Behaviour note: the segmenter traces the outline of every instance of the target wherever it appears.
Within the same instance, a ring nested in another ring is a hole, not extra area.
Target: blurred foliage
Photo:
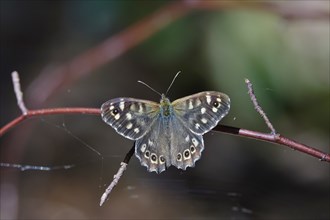
[[[269,115],[276,119],[288,113],[285,120],[289,120],[298,126],[303,125],[305,128],[313,123],[313,127],[319,128],[321,132],[327,133],[329,129],[329,118],[327,114],[329,110],[329,59],[329,24],[321,21],[317,30],[307,22],[289,23],[275,15],[258,11],[253,12],[241,10],[242,11],[228,12],[215,16],[210,25],[207,46],[210,64],[212,68],[211,72],[214,78],[224,89],[232,91],[233,103],[233,112],[238,115],[247,124],[253,124],[255,120],[251,111],[245,114],[239,106],[250,106],[249,101],[243,94],[246,89],[243,83],[243,78],[249,78],[254,84],[257,96]],[[308,31],[319,31],[312,35]]]

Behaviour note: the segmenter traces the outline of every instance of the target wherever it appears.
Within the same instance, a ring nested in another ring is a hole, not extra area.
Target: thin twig
[[[275,135],[267,133],[263,133],[255,131],[248,130],[234,127],[222,125],[218,125],[212,130],[243,137],[255,139],[257,140],[264,141],[277,144],[284,146],[290,147],[290,148],[301,152],[317,158],[321,161],[325,161],[329,163],[330,163],[330,154],[325,153],[317,149],[300,143],[280,135]]]
[[[252,101],[256,111],[260,114],[263,119],[270,130],[272,135],[276,135],[276,132],[273,126],[267,116],[263,110],[260,106],[254,93],[253,86],[249,79],[245,79],[245,83],[247,84],[248,89],[248,93],[250,97],[251,101]]]
[[[100,206],[102,206],[108,197],[112,190],[117,184],[119,180],[123,174],[124,170],[125,171],[128,164],[134,152],[135,146],[135,142],[132,147],[128,153],[126,155],[123,161],[120,165],[121,165],[119,169],[115,175],[114,174],[113,180],[106,189],[104,193],[102,195],[100,201]]]
[[[23,93],[21,89],[20,81],[18,72],[17,71],[13,71],[15,72],[12,72],[12,79],[15,95],[16,95],[17,103],[22,112],[23,115],[26,115],[28,110],[25,105],[23,98]]]
[[[33,170],[44,171],[50,171],[64,169],[70,169],[76,166],[73,164],[64,165],[56,166],[45,166],[27,165],[16,164],[8,163],[0,163],[0,167],[4,167],[9,168],[18,169],[21,171]]]

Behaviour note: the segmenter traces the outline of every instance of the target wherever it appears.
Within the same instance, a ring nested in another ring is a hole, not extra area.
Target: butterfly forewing
[[[144,135],[150,128],[156,119],[156,116],[159,112],[159,104],[155,102],[144,100],[129,98],[115,98],[104,103],[101,107],[101,114],[102,118],[105,122],[111,126],[120,134],[127,138],[134,140],[138,139]]]
[[[224,94],[219,92],[210,91],[208,92],[203,92],[199,93],[176,100],[172,103],[175,113],[178,117],[178,119],[182,121],[188,129],[197,134],[203,134],[209,131],[216,126],[221,119],[227,114],[230,108],[230,100],[228,96]]]

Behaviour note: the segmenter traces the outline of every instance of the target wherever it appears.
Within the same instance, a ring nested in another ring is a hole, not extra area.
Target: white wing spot
[[[206,118],[203,118],[201,119],[202,123],[206,124],[208,121]]]
[[[122,111],[123,111],[125,106],[125,102],[120,102],[119,107],[121,110]]]
[[[149,138],[148,140],[148,144],[149,146],[153,146],[154,144]]]
[[[196,123],[195,126],[196,129],[199,129],[200,128],[200,124],[198,123]]]
[[[199,146],[198,145],[198,140],[197,142],[196,138],[192,138],[192,142],[195,147]]]
[[[139,104],[139,108],[138,112],[141,113],[143,113],[143,109],[142,104]]]
[[[136,104],[132,104],[130,107],[130,110],[135,111],[136,111]]]
[[[221,98],[219,98],[215,99],[219,102],[221,102]]]
[[[207,103],[210,104],[211,102],[211,96],[207,95],[206,98]]]
[[[218,110],[215,106],[214,108],[213,106],[212,111],[216,113]]]
[[[132,123],[128,123],[126,127],[127,129],[131,129],[133,126],[133,124]]]
[[[189,100],[188,109],[193,109],[193,105],[192,100]]]
[[[141,152],[144,152],[146,149],[146,144],[143,144],[141,147]]]
[[[132,114],[131,113],[127,113],[126,116],[126,117],[129,121],[132,117]]]
[[[199,107],[197,106],[201,105],[201,101],[198,99],[196,99],[195,102],[195,107]]]
[[[118,113],[114,116],[115,120],[118,120],[120,118],[120,114]]]
[[[185,139],[186,142],[189,142],[190,138],[188,134]]]
[[[109,109],[110,111],[114,109],[114,106],[113,105],[109,107]]]
[[[134,131],[137,135],[140,131],[139,128],[135,128]]]
[[[206,111],[206,108],[202,107],[204,108],[201,108],[201,112],[203,115]]]

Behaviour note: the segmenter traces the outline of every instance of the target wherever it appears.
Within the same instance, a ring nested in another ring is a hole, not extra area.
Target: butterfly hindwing
[[[104,103],[101,107],[101,115],[103,120],[108,124],[114,128],[117,132],[125,137],[130,139],[135,140],[143,136],[147,131],[156,118],[155,116],[159,113],[159,104],[151,101],[142,100],[130,98],[115,98]]]
[[[187,167],[194,167],[196,161],[200,159],[202,151],[204,150],[204,144],[202,135],[196,134],[187,129],[183,123],[174,115],[171,119],[169,129],[171,134],[170,145],[171,164],[175,166],[180,169],[186,170]]]
[[[174,115],[173,115],[166,119],[159,115],[149,132],[135,142],[135,153],[143,166],[146,166],[149,172],[155,171],[155,172],[159,173],[163,171],[168,167],[172,165],[180,169],[186,170],[187,167],[193,167],[195,163],[201,156],[204,146],[202,135],[195,134],[187,129],[181,121]]]
[[[209,131],[216,126],[221,119],[227,114],[230,108],[230,100],[228,96],[219,92],[209,91],[207,92],[203,92],[181,98],[176,100],[172,103],[174,110],[175,114],[177,115],[179,120],[183,122],[185,126],[193,132],[201,135]]]
[[[170,138],[166,124],[161,119],[161,115],[158,115],[156,120],[151,127],[149,132],[148,132],[142,137],[135,142],[135,154],[138,158],[143,166],[146,166],[149,172],[155,171],[155,172],[159,173],[165,170],[169,166],[171,165],[170,150],[171,145]]]

